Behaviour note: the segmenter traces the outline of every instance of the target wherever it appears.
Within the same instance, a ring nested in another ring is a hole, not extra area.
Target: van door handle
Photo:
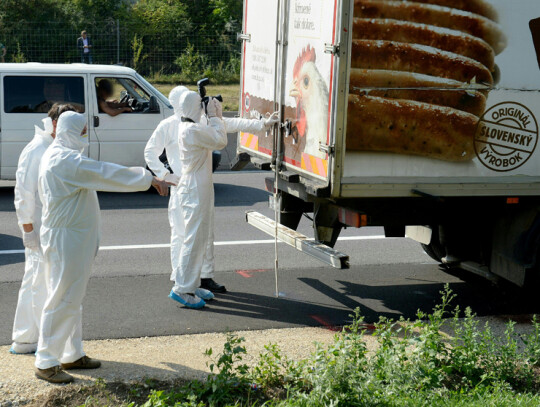
[[[93,126],[95,127],[99,127],[100,121],[98,116],[93,116]]]

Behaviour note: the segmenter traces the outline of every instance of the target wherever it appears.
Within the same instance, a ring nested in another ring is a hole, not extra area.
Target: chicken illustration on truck
[[[247,222],[281,240],[340,269],[348,266],[348,256],[332,249],[343,227],[383,226],[387,237],[409,237],[420,242],[429,256],[452,267],[459,267],[493,279],[503,278],[523,287],[540,277],[540,156],[537,150],[540,112],[540,2],[533,0],[294,0],[244,1],[242,65],[241,116],[250,117],[280,110],[283,122],[269,133],[238,135],[238,168],[248,160],[261,168],[274,170],[274,176],[267,179],[267,189],[275,194],[271,202],[278,214],[278,223],[256,212],[247,212]],[[313,212],[314,242],[296,232],[302,213]]]
[[[316,63],[316,50],[308,45],[296,60],[293,71],[293,82],[290,87],[289,95],[293,97],[296,101],[296,118],[295,127],[299,138],[305,139],[305,146],[302,152],[316,157],[325,158],[324,153],[319,150],[319,144],[325,143],[327,135],[326,130],[328,126],[328,87],[317,68]]]

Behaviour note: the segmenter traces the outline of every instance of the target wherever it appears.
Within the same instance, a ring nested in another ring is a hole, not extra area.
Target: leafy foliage
[[[242,11],[242,0],[59,0],[3,0],[0,9],[0,41],[6,45],[8,52],[8,60],[12,60],[20,43],[20,53],[24,53],[26,60],[40,62],[80,62],[80,52],[76,47],[76,40],[82,30],[87,30],[94,43],[94,63],[112,63],[121,62],[135,67],[145,75],[160,73],[172,74],[187,70],[199,72],[187,76],[201,78],[205,70],[210,70],[216,77],[220,75],[230,77],[233,72],[238,82],[239,60],[239,45],[234,35],[241,29]],[[175,65],[174,60],[183,57],[187,53],[200,57],[196,67],[187,67],[185,63]]]
[[[296,406],[530,406],[540,405],[540,377],[538,368],[540,361],[540,323],[533,319],[533,332],[522,338],[516,333],[513,322],[508,322],[503,336],[496,336],[487,323],[482,327],[470,309],[465,310],[464,317],[458,308],[449,310],[454,295],[447,287],[441,293],[441,302],[429,315],[419,312],[417,321],[381,319],[376,325],[377,348],[369,350],[364,339],[366,335],[359,310],[354,314],[352,324],[336,335],[333,344],[327,347],[319,346],[310,358],[298,362],[289,360],[281,354],[277,345],[267,345],[253,369],[242,363],[246,352],[242,339],[229,334],[223,352],[209,366],[212,372],[206,383],[194,382],[173,392],[155,393],[145,406]],[[213,350],[207,350],[207,355],[212,358]],[[442,330],[450,330],[451,335],[444,334]]]
[[[148,57],[142,53],[144,48],[144,44],[142,38],[138,37],[136,33],[133,38],[131,46],[133,51],[133,69],[138,70],[140,66],[140,64]]]

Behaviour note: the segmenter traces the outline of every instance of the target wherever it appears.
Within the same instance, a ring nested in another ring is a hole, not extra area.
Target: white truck
[[[304,251],[336,267],[348,267],[348,256],[332,249],[343,227],[383,226],[387,237],[410,237],[420,242],[429,256],[493,279],[503,278],[523,287],[540,274],[540,152],[538,146],[540,110],[540,2],[536,0],[264,0],[244,0],[241,94],[241,117],[258,117],[277,110],[281,112],[282,124],[266,134],[238,134],[238,167],[247,160],[264,169],[272,169],[278,176],[267,178],[267,189],[276,195],[272,201],[279,211],[279,226],[258,213],[247,212],[247,221],[255,226]],[[302,214],[312,211],[315,242],[295,232]]]

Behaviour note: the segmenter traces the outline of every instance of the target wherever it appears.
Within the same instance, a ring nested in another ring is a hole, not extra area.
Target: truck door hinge
[[[246,34],[248,33],[239,32],[241,33],[237,33],[237,41],[242,41],[251,42],[251,34]]]
[[[328,54],[336,55],[339,54],[340,46],[337,44],[325,44],[324,52]]]
[[[319,150],[328,154],[329,155],[333,155],[335,151],[335,147],[333,146],[331,146],[320,143],[319,146]]]

